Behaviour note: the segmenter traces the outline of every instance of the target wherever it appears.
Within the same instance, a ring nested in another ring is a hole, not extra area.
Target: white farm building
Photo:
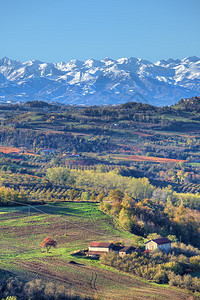
[[[158,239],[153,239],[145,243],[145,251],[149,250],[148,251],[150,252],[151,251],[153,252],[155,250],[156,250],[164,252],[170,252],[171,250],[171,241],[167,238],[156,238]]]

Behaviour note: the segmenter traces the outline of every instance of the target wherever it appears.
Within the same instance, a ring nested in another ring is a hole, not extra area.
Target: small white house
[[[153,252],[155,250],[165,252],[170,252],[171,250],[171,240],[170,240],[167,238],[156,238],[158,239],[153,239],[145,243],[145,251],[147,251],[148,250]]]

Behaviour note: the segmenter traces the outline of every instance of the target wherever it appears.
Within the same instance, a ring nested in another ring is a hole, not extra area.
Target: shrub
[[[55,248],[57,244],[57,242],[49,237],[45,238],[41,244],[42,249],[43,248],[46,248],[47,252],[49,252],[50,248],[53,247]]]
[[[168,283],[169,280],[168,277],[166,270],[160,270],[154,277],[155,282],[161,284]]]

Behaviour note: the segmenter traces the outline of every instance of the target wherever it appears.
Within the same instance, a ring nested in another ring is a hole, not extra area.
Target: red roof
[[[92,242],[88,245],[92,247],[97,247],[99,244],[99,242]]]
[[[113,243],[101,242],[92,242],[88,245],[91,247],[98,247],[109,248],[114,246],[114,244]]]
[[[150,242],[151,241],[155,242],[157,244],[163,244],[172,243],[170,242],[172,241],[167,238],[160,238],[156,239],[153,239],[147,242],[146,243],[146,244]]]

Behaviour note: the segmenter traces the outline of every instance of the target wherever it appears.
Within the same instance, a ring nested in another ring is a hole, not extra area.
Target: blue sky
[[[154,62],[160,59],[167,58],[182,58],[195,55],[200,57],[200,20],[199,16],[200,8],[200,0],[95,0],[4,0],[0,0],[0,58],[6,56],[12,59],[18,59],[22,61],[33,59],[50,62],[68,61],[72,59],[76,59],[85,60],[90,58],[99,59],[106,57],[117,59],[123,57],[139,57]]]

